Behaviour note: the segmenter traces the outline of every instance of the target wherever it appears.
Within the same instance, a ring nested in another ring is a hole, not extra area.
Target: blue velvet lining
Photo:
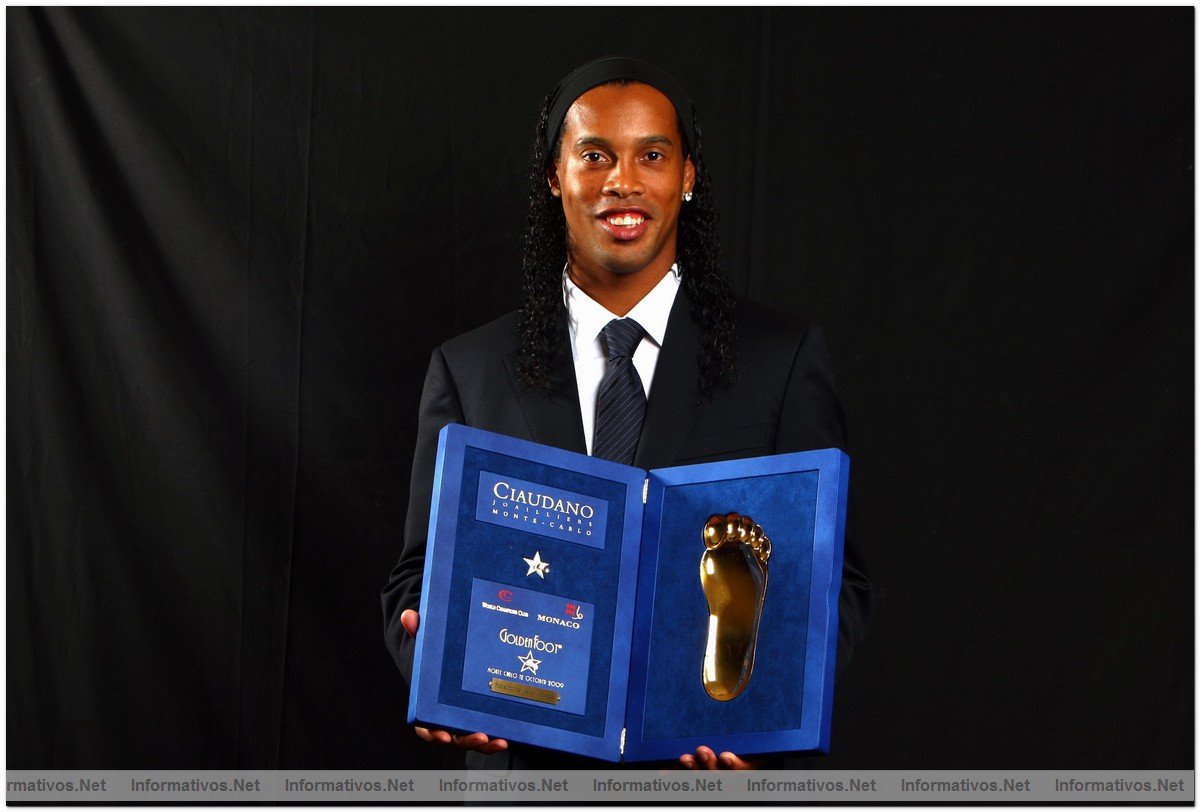
[[[802,727],[804,672],[818,475],[815,470],[713,482],[678,485],[665,489],[660,532],[643,730],[644,740],[659,740],[793,729]],[[707,630],[708,607],[700,583],[700,559],[705,548],[700,531],[711,514],[735,512],[754,517],[772,543],[766,597],[760,625],[753,672],[745,691],[726,703],[711,699],[703,688],[701,673]]]
[[[610,661],[615,625],[615,605],[621,555],[621,537],[625,514],[625,484],[468,446],[464,453],[457,531],[446,634],[447,645],[442,667],[439,703],[599,737],[603,736],[611,666]],[[464,649],[450,641],[465,641],[473,576],[556,595],[564,595],[594,604],[597,610],[593,630],[586,714],[580,716],[462,690]],[[506,528],[475,520],[476,494],[481,469],[569,491],[597,496],[608,501],[608,518],[603,549]],[[552,577],[543,580],[526,575],[527,568],[522,559],[537,550],[551,565]]]

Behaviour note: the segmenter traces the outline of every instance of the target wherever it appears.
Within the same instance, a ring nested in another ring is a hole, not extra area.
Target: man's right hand
[[[464,750],[472,750],[487,754],[493,754],[507,749],[507,742],[502,739],[493,739],[485,733],[479,732],[470,734],[456,735],[444,730],[432,730],[417,725],[414,729],[418,737],[426,741]],[[419,625],[419,612],[410,609],[403,612],[401,616],[401,623],[410,636],[415,638]]]

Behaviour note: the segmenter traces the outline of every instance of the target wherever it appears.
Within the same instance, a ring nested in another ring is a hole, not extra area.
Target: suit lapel
[[[689,299],[681,289],[676,295],[669,318],[663,345],[656,365],[642,431],[634,464],[645,469],[663,467],[673,464],[678,449],[694,421],[697,407],[699,369],[697,359],[700,343],[700,329],[690,316]]]
[[[517,375],[517,351],[510,352],[504,358],[513,385],[534,441],[540,443],[583,454],[587,454],[580,410],[576,378],[568,339],[564,337],[563,345],[567,350],[559,352],[550,372],[553,395],[542,388],[534,389],[527,388]]]

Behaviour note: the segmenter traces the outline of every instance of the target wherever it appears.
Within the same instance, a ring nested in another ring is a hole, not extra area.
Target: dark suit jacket
[[[719,389],[709,402],[700,406],[697,391],[700,329],[689,313],[689,300],[681,288],[673,306],[652,383],[646,415],[634,465],[645,469],[831,447],[847,450],[844,422],[821,330],[767,308],[740,299],[735,313],[740,344],[737,360],[738,380],[732,387]],[[551,373],[552,391],[526,389],[517,376],[516,357],[519,346],[516,314],[511,314],[445,343],[433,352],[422,398],[403,551],[382,594],[387,647],[410,684],[414,644],[399,623],[402,610],[419,608],[438,433],[446,423],[455,422],[586,454],[575,375],[565,325],[562,352]],[[865,628],[870,602],[870,588],[861,556],[848,529],[839,606],[838,670],[840,674]]]

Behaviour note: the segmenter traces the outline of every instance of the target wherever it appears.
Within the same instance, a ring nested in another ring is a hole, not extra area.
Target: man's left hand
[[[706,746],[699,746],[693,754],[680,755],[679,762],[688,769],[701,769],[716,770],[720,769],[743,770],[749,770],[758,769],[763,762],[746,761],[731,752],[722,752],[719,756],[710,748]]]

